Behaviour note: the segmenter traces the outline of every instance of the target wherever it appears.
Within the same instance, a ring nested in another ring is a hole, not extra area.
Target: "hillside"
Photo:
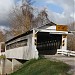
[[[22,68],[11,74],[9,75],[68,75],[67,72],[69,70],[69,66],[68,65],[61,62],[52,61],[45,59],[40,59],[38,60],[32,60],[28,61],[24,64]]]

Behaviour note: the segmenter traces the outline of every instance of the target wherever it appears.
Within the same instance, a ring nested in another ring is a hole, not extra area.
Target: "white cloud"
[[[14,0],[0,0],[0,21],[2,21],[6,20],[8,16],[7,16],[10,11],[10,10],[14,4]]]
[[[51,3],[56,4],[62,7],[64,10],[62,13],[58,13],[50,11],[48,8],[47,6],[47,8],[49,12],[48,11],[50,19],[56,23],[59,24],[64,24],[69,23],[74,20],[75,14],[75,10],[74,12],[75,7],[74,4],[75,0],[41,0],[44,1],[47,3]],[[8,15],[10,11],[11,8],[13,7],[14,3],[15,0],[1,0],[0,3],[0,21],[2,21],[2,22],[7,20],[8,19]],[[18,5],[21,5],[21,1],[22,0],[18,1]],[[43,7],[39,8],[42,9],[42,8]],[[40,1],[39,0],[39,2],[40,2]],[[0,26],[0,28],[1,28],[1,27]]]
[[[63,11],[62,14],[59,13],[56,13],[56,12],[52,12],[51,11],[49,12],[50,15],[52,13],[53,17],[50,18],[53,18],[53,19],[56,23],[60,23],[61,24],[63,23],[63,24],[69,23],[75,20],[74,18],[75,18],[75,6],[74,6],[75,0],[45,0],[46,1],[46,3],[53,3],[53,4],[56,4],[60,6],[63,8]],[[53,17],[54,17],[54,18]]]

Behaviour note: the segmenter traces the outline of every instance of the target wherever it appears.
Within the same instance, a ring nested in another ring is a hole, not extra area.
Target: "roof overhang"
[[[36,32],[49,32],[51,34],[68,34],[68,32],[66,31],[56,31],[45,29],[36,29],[35,28]]]

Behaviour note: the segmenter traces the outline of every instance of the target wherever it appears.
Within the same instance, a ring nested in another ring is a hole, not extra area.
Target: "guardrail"
[[[70,54],[71,56],[75,56],[75,51],[70,51],[71,53]]]
[[[57,52],[57,54],[60,54],[70,56],[75,56],[75,51],[68,50],[58,49]]]

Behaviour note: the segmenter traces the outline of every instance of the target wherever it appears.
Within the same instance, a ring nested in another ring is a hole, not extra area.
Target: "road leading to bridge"
[[[70,73],[73,75],[75,75],[75,57],[70,57],[66,56],[62,55],[64,56],[60,55],[56,54],[57,55],[46,55],[45,57],[48,59],[52,60],[56,60],[63,61],[63,62],[68,64],[72,67],[71,68],[69,72]]]

